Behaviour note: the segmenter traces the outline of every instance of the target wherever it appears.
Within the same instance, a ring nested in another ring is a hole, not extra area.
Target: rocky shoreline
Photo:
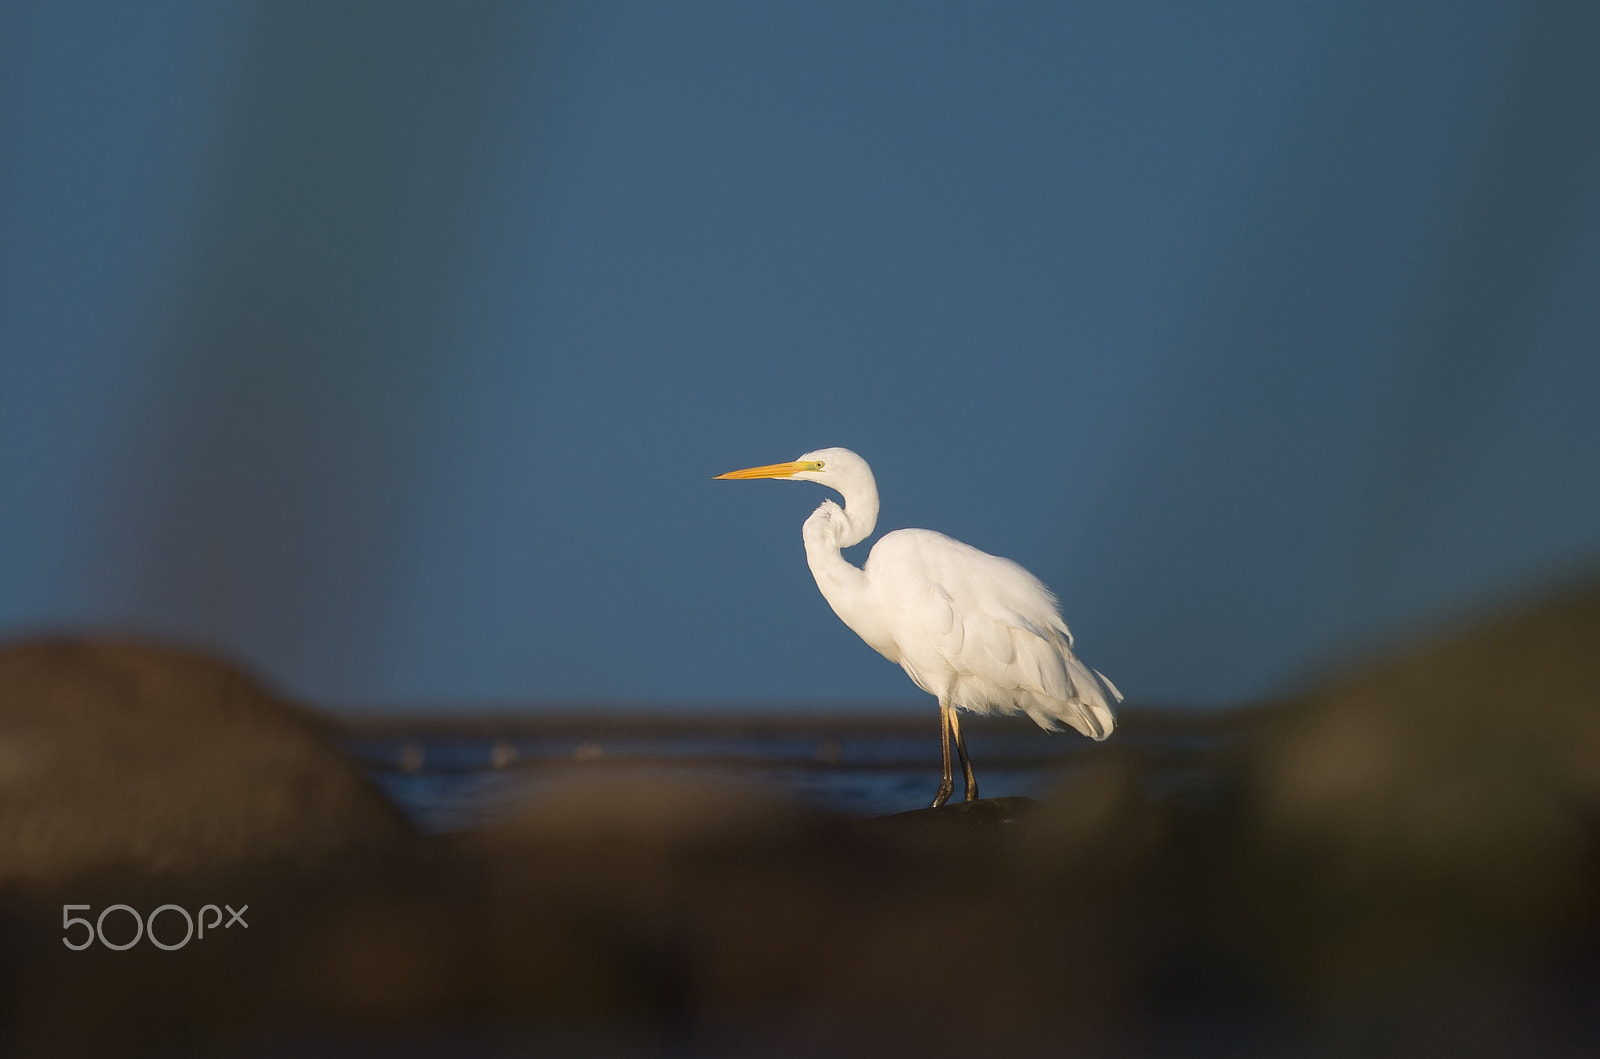
[[[1205,807],[1149,797],[1150,760],[1134,741],[1097,746],[1084,769],[1037,801],[1004,799],[866,820],[813,811],[751,791],[601,776],[530,804],[484,832],[419,835],[340,752],[331,726],[214,657],[148,644],[59,641],[16,644],[0,652],[0,1054],[809,1055],[1595,1054],[1600,1030],[1600,595],[1591,589],[1414,646],[1301,699],[1253,711],[1241,737],[1205,754],[1223,782]],[[241,920],[175,944],[204,907],[246,909]]]

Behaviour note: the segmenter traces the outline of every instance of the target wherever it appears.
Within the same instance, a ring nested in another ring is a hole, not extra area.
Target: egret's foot
[[[930,808],[938,808],[942,806],[946,803],[953,792],[953,783],[943,783],[938,789]]]
[[[966,787],[964,800],[968,802],[978,801],[979,795],[977,784],[975,782],[970,784]]]

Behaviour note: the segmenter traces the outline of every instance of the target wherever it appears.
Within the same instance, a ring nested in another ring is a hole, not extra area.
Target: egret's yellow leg
[[[959,711],[952,706],[949,711],[949,725],[954,737],[955,744],[964,775],[965,787],[965,800],[970,802],[979,799],[978,787],[965,745],[959,719]]]
[[[935,809],[944,805],[953,791],[953,782],[951,752],[951,725],[953,710],[946,699],[941,698],[939,702],[942,752],[942,780],[932,804]]]

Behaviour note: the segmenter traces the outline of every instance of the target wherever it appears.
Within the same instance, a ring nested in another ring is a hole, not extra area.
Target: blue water
[[[508,812],[576,781],[630,779],[716,781],[771,793],[818,809],[864,816],[887,814],[928,806],[940,779],[940,747],[933,733],[913,736],[901,731],[834,735],[711,732],[682,733],[576,734],[495,737],[491,735],[409,736],[402,732],[348,740],[346,744],[371,777],[419,828],[434,833],[486,827]],[[1010,731],[969,733],[968,741],[983,796],[1043,796],[1090,761],[1098,746],[1076,735]],[[1174,766],[1156,776],[1168,795],[1206,784],[1203,773]],[[1171,749],[1173,736],[1160,738]]]

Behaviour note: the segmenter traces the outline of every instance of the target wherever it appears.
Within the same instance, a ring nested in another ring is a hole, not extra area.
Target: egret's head
[[[834,447],[807,452],[793,462],[754,467],[717,475],[717,479],[745,479],[768,478],[815,482],[832,488],[846,496],[855,491],[850,488],[861,483],[873,485],[872,473],[865,460],[849,449]]]
[[[835,447],[810,451],[793,462],[748,468],[716,476],[721,479],[771,478],[814,482],[835,490],[845,499],[848,511],[826,501],[807,523],[808,531],[819,515],[834,529],[828,540],[836,547],[848,547],[868,538],[875,527],[879,503],[874,477],[866,461],[848,449]]]

